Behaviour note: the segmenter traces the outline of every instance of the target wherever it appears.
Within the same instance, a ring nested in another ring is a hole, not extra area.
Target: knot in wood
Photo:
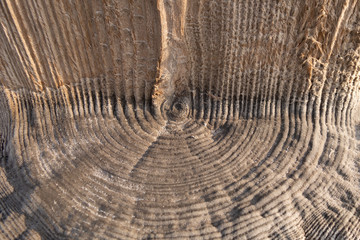
[[[189,113],[189,102],[187,98],[176,98],[172,103],[170,107],[167,111],[167,116],[169,120],[175,121],[179,121],[183,120],[188,117]]]

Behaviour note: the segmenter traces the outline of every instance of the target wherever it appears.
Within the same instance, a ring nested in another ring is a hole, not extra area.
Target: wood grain
[[[360,2],[356,0],[255,1],[187,0],[65,0],[57,1],[35,0],[0,0],[0,239],[360,239]]]

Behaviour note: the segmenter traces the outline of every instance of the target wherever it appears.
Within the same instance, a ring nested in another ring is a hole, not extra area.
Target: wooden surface
[[[0,239],[352,239],[360,239],[360,2],[356,0],[264,0],[223,0],[58,0],[2,0],[0,4]]]

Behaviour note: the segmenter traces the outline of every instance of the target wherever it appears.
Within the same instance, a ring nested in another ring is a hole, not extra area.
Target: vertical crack
[[[158,0],[157,5],[160,14],[161,30],[161,52],[158,65],[156,81],[152,97],[155,106],[160,106],[164,100],[171,102],[178,92],[182,91],[179,87],[186,77],[188,73],[187,66],[188,64],[185,37],[185,27],[187,4],[187,0],[182,1],[170,0]]]

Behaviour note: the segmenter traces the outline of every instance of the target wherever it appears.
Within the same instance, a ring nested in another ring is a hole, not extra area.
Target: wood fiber
[[[0,239],[256,239],[360,239],[360,1],[356,0],[132,0],[0,0]]]

